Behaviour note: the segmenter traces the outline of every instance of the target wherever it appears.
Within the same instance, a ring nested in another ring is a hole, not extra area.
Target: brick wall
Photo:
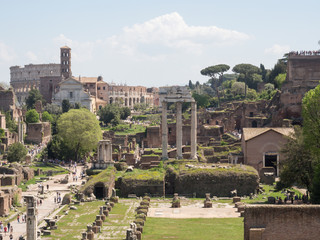
[[[279,239],[301,240],[302,239],[314,240],[319,239],[320,223],[320,205],[247,205],[245,209],[244,218],[244,240],[256,240]]]

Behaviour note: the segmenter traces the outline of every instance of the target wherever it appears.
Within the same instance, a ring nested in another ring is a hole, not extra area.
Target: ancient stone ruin
[[[187,87],[177,86],[171,87],[163,87],[159,89],[159,94],[162,107],[162,121],[161,125],[162,131],[162,159],[168,159],[168,135],[167,112],[167,103],[175,103],[177,112],[176,117],[176,158],[181,159],[183,158],[182,151],[182,103],[187,102],[191,102],[191,135],[190,139],[191,147],[191,154],[190,159],[197,159],[196,153],[197,139],[197,110],[196,103]]]
[[[104,169],[110,166],[112,166],[114,165],[114,161],[112,159],[112,144],[110,140],[100,140],[98,144],[98,151],[97,160],[92,162],[92,168],[95,169]]]

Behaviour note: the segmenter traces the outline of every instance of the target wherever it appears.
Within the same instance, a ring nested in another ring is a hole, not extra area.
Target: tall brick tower
[[[63,79],[68,79],[66,78],[72,77],[71,66],[71,48],[70,48],[66,46],[60,48],[61,52],[61,58],[60,56],[61,62],[61,75]]]

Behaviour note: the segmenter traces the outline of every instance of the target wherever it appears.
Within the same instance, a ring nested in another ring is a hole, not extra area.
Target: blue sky
[[[266,68],[272,68],[278,59],[285,53],[292,50],[318,50],[320,37],[320,1],[289,1],[285,0],[249,1],[169,0],[153,1],[148,0],[90,1],[72,0],[56,1],[12,1],[0,0],[0,82],[10,82],[9,66],[45,63],[59,63],[59,47],[66,45],[72,48],[72,72],[74,76],[83,76],[92,77],[102,75],[105,81],[120,84],[149,86],[185,85],[190,80],[204,83],[208,79],[200,74],[200,70],[208,66],[223,63],[232,67],[239,63],[264,64]]]

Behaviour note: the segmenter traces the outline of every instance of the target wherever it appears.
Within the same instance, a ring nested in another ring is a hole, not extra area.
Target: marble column
[[[192,102],[191,105],[191,159],[197,159],[197,107],[196,102]]]
[[[162,126],[161,124],[162,130],[162,159],[164,160],[168,159],[167,144],[168,146],[168,135],[167,118],[167,102],[162,102]]]
[[[177,156],[177,159],[182,159],[182,102],[176,102],[176,137]]]

